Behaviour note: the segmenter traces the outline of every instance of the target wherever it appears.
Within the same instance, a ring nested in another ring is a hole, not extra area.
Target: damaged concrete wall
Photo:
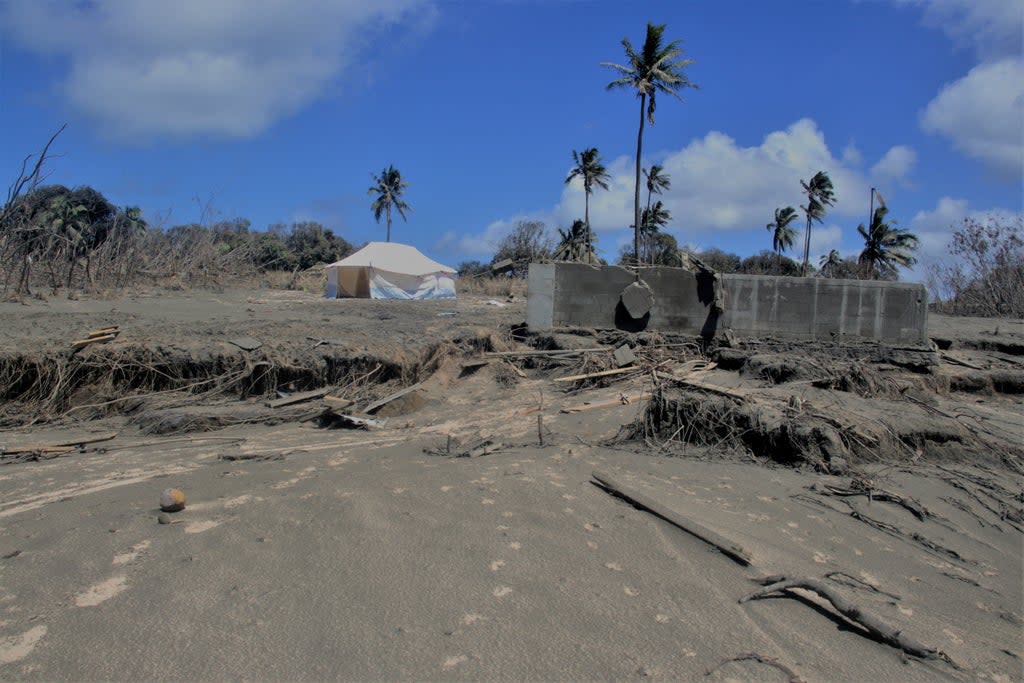
[[[572,326],[638,331],[644,329],[689,333],[710,336],[728,329],[741,336],[770,336],[802,339],[835,340],[846,338],[871,339],[892,343],[920,344],[927,341],[927,295],[923,284],[745,275],[734,274],[713,277],[676,268],[656,267],[641,269],[641,278],[655,294],[650,314],[641,319],[633,319],[621,304],[620,293],[636,279],[632,273],[620,267],[565,263],[530,264],[528,288],[528,325],[535,329]],[[725,310],[719,313],[714,304],[718,287]]]

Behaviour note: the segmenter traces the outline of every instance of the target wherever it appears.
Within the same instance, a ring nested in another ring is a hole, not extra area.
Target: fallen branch
[[[828,586],[815,579],[790,579],[783,577],[769,577],[773,582],[762,589],[740,599],[741,604],[752,600],[764,598],[776,593],[784,593],[797,589],[803,589],[811,592],[828,601],[841,615],[860,626],[879,641],[901,650],[909,655],[928,660],[940,660],[959,670],[959,666],[943,651],[923,645],[884,622],[876,616],[865,612],[859,607],[835,592]]]
[[[687,519],[683,516],[641,493],[624,486],[605,474],[596,471],[591,474],[598,486],[610,493],[626,500],[637,507],[651,513],[716,548],[730,558],[744,566],[752,565],[751,555],[740,546],[698,523]]]
[[[706,671],[704,676],[708,676],[729,663],[747,661],[753,661],[770,666],[778,670],[788,677],[789,683],[804,683],[803,679],[795,672],[787,666],[779,662],[777,658],[764,656],[757,653],[743,653],[724,660],[720,664],[713,668]]]
[[[654,371],[654,375],[656,378],[670,381],[690,387],[696,388],[742,400],[747,398],[749,392],[731,388],[723,387],[705,382],[694,378],[682,377],[678,377],[674,375],[662,372]]]
[[[642,392],[638,395],[630,396],[623,394],[618,398],[596,403],[586,403],[562,408],[560,412],[565,413],[573,413],[586,412],[624,405],[628,405],[650,396],[649,392]]]
[[[268,401],[266,405],[271,408],[278,408],[323,397],[329,392],[329,388],[325,388],[310,391],[294,393],[284,397]]]
[[[570,382],[616,375],[628,373],[635,373],[639,369],[635,367],[625,367],[584,374],[568,376],[554,379],[555,382]]]
[[[548,350],[511,351],[495,352],[486,352],[482,355],[486,357],[503,358],[520,357],[543,356],[562,356],[575,355],[587,353],[609,352],[613,349],[605,348],[589,348],[587,349],[570,349]]]

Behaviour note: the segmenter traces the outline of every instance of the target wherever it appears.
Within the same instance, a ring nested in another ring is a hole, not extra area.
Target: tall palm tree
[[[797,233],[792,224],[797,219],[797,212],[793,207],[776,208],[773,222],[767,224],[766,229],[773,232],[773,249],[778,255],[778,260],[781,269],[782,254],[794,245]]]
[[[595,185],[605,190],[609,189],[606,181],[611,178],[602,162],[597,148],[589,148],[580,153],[574,150],[572,154],[575,165],[570,172],[565,181],[567,185],[576,177],[582,177],[585,194],[585,215],[584,220],[586,228],[586,247],[589,252],[593,243],[589,217],[589,198]]]
[[[559,237],[559,242],[551,257],[556,260],[598,264],[599,260],[588,241],[590,234],[585,221],[577,219],[568,230],[558,229]]]
[[[688,59],[681,59],[683,52],[678,39],[663,46],[664,25],[657,25],[648,21],[645,40],[640,53],[636,51],[627,37],[621,41],[628,61],[628,66],[607,62],[601,64],[617,71],[620,77],[605,86],[609,90],[622,87],[634,90],[640,101],[640,118],[637,139],[634,204],[634,254],[639,256],[640,233],[642,228],[640,203],[641,163],[645,120],[653,125],[657,93],[664,93],[680,99],[679,89],[698,87],[688,79],[684,69],[695,62]]]
[[[371,206],[375,219],[379,224],[382,215],[386,215],[387,225],[387,234],[386,241],[390,242],[392,219],[392,207],[398,212],[402,219],[406,220],[405,212],[412,209],[401,197],[408,184],[402,180],[401,174],[393,165],[389,165],[378,175],[372,175],[376,184],[368,189],[368,194],[376,196]]]
[[[836,271],[842,263],[842,259],[840,254],[837,249],[832,249],[827,256],[822,256],[819,261],[819,270],[822,276],[831,278],[835,276]]]
[[[826,171],[818,171],[809,182],[800,181],[804,192],[808,198],[807,207],[801,206],[807,219],[804,241],[803,263],[801,275],[806,275],[809,263],[809,257],[812,222],[822,223],[828,207],[834,206],[835,198],[833,184]]]
[[[873,278],[888,278],[896,275],[898,266],[909,268],[917,262],[913,254],[919,243],[918,237],[909,231],[895,227],[896,221],[884,221],[889,209],[882,205],[874,211],[870,228],[866,230],[862,224],[858,226],[858,232],[864,238],[865,246],[857,261],[868,269]]]

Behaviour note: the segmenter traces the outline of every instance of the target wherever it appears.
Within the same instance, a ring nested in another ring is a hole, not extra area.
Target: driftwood
[[[639,368],[633,367],[625,367],[584,374],[568,376],[554,379],[555,382],[568,382],[579,381],[594,378],[598,378],[628,373],[638,372]]]
[[[496,358],[528,357],[537,356],[542,357],[549,356],[553,357],[575,355],[585,353],[611,352],[609,348],[600,347],[598,348],[574,349],[538,350],[510,351],[498,352],[487,352],[483,354],[485,357]]]
[[[794,589],[803,589],[811,592],[828,601],[841,615],[860,626],[874,638],[884,643],[901,650],[906,654],[928,660],[940,660],[957,669],[961,669],[947,654],[940,650],[926,646],[899,631],[872,614],[864,612],[861,608],[837,593],[830,587],[818,580],[809,578],[795,579],[779,576],[771,576],[757,581],[765,587],[740,599],[741,604],[753,600],[764,598],[773,594],[790,592]]]
[[[5,447],[0,447],[0,453],[7,455],[30,453],[67,452],[81,446],[108,441],[113,439],[119,434],[116,432],[98,435],[85,437],[77,439],[72,439],[46,444],[33,444],[21,446]]]
[[[591,474],[598,486],[610,493],[624,499],[637,507],[651,513],[716,548],[730,558],[742,565],[749,566],[752,562],[750,554],[740,546],[698,523],[687,519],[680,514],[643,494],[627,487],[605,474],[596,471]]]
[[[694,388],[699,389],[742,400],[748,397],[748,392],[742,390],[714,385],[692,377],[678,377],[674,375],[657,371],[653,371],[654,376],[658,379],[666,380]]]
[[[650,396],[649,392],[641,392],[640,394],[632,396],[622,394],[618,398],[596,403],[586,403],[562,408],[560,412],[565,413],[573,413],[586,412],[624,405],[628,405]]]
[[[370,404],[364,408],[362,412],[370,414],[387,404],[397,399],[407,395],[413,392],[421,387],[422,383],[419,383],[405,388]]]
[[[294,393],[287,396],[266,402],[267,407],[273,408],[277,408],[320,398],[324,396],[328,393],[329,389],[325,388],[310,391]]]
[[[89,337],[85,339],[76,340],[71,343],[71,347],[74,349],[78,349],[93,343],[104,343],[113,340],[118,336],[114,333],[109,333],[94,337]]]
[[[842,487],[829,484],[815,484],[810,489],[820,495],[830,495],[840,497],[865,496],[871,501],[877,500],[893,503],[909,511],[918,519],[922,521],[931,516],[928,510],[918,501],[912,498],[904,498],[898,495],[881,489],[877,489],[869,484],[854,479],[849,487]]]

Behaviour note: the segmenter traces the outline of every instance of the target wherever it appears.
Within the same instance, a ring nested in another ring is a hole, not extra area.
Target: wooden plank
[[[698,523],[689,519],[640,492],[625,486],[606,474],[595,471],[591,475],[603,489],[626,500],[636,506],[668,522],[701,540],[717,548],[727,556],[744,566],[749,566],[753,563],[750,554],[742,547]]]
[[[654,371],[655,377],[691,387],[696,388],[742,400],[748,397],[748,393],[741,390],[714,385],[692,377],[678,377],[662,372]]]
[[[648,392],[643,392],[634,396],[627,396],[616,399],[595,403],[587,403],[566,407],[561,410],[562,413],[573,413],[586,412],[625,405],[630,405],[634,403],[650,396]]]
[[[537,350],[512,351],[498,352],[486,352],[482,355],[486,357],[502,357],[506,358],[517,357],[542,356],[565,356],[586,353],[610,352],[612,350],[604,346],[597,348],[573,349]]]
[[[597,378],[640,371],[638,367],[626,367],[579,375],[557,378],[553,380],[556,382],[566,382],[577,381],[594,378]]]
[[[71,343],[72,348],[83,348],[83,347],[93,343],[104,343],[112,340],[116,338],[117,334],[112,333],[94,337],[92,337],[85,339],[76,340]]]
[[[52,443],[42,444],[31,444],[6,448],[0,448],[0,452],[7,454],[27,453],[31,452],[52,453],[69,452],[80,446],[108,441],[113,439],[119,434],[116,432],[78,438],[74,438]]]
[[[320,398],[326,395],[330,389],[327,388],[302,392],[297,392],[285,397],[268,401],[266,405],[271,408],[277,408]]]
[[[112,334],[116,335],[120,333],[119,326],[113,326],[109,327],[101,328],[88,332],[86,336],[89,338],[92,338]]]
[[[354,404],[354,401],[338,397],[328,395],[323,397],[323,400],[327,407],[335,410],[348,408]]]
[[[418,389],[422,386],[422,382],[417,384],[410,386],[374,402],[364,408],[363,412],[367,414],[371,414],[388,403],[407,395]]]

